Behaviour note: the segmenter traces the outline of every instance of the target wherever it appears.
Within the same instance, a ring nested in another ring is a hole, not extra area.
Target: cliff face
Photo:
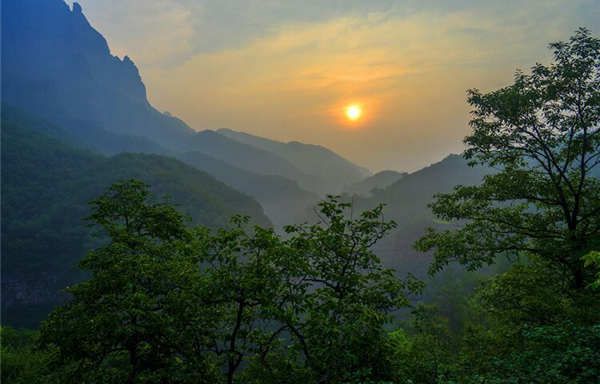
[[[188,137],[193,131],[180,120],[159,112],[150,105],[146,97],[146,90],[136,66],[127,56],[121,59],[111,54],[107,43],[103,36],[91,26],[83,14],[80,4],[74,3],[72,10],[61,0],[2,0],[2,91],[3,103],[30,111],[72,130],[80,130],[90,126],[129,135],[144,136],[174,149],[185,148]]]

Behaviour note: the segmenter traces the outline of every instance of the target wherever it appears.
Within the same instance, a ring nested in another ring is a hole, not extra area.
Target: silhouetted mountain
[[[87,21],[80,7],[76,2],[71,10],[62,0],[37,1],[33,0],[10,1],[2,0],[2,88],[3,102],[55,123],[71,133],[71,138],[83,146],[108,154],[125,151],[168,154],[198,151],[242,169],[258,174],[282,176],[300,183],[305,189],[316,190],[324,185],[322,180],[301,169],[305,164],[281,155],[281,151],[266,150],[231,139],[212,131],[195,132],[183,122],[167,113],[160,113],[147,100],[145,87],[134,63],[127,57],[121,59],[111,54],[106,41]],[[336,163],[345,162],[321,147],[318,151],[329,154],[321,159]],[[353,182],[353,175],[339,171],[341,177]],[[318,170],[325,170],[327,165],[319,164]]]
[[[90,231],[83,219],[88,215],[88,201],[97,196],[115,181],[128,178],[137,178],[147,182],[158,196],[168,195],[181,211],[190,216],[193,222],[214,227],[226,225],[230,216],[239,213],[249,215],[257,224],[270,225],[259,204],[251,198],[236,191],[203,172],[176,160],[156,155],[128,154],[106,157],[81,149],[77,149],[59,140],[66,133],[53,125],[3,108],[2,118],[2,291],[3,321],[10,324],[32,325],[44,316],[51,307],[64,298],[59,291],[80,277],[76,263],[92,245]]]
[[[430,260],[427,256],[415,251],[413,247],[414,242],[422,235],[427,227],[444,224],[435,222],[431,210],[428,206],[433,200],[435,194],[450,192],[457,185],[474,185],[480,183],[485,175],[491,173],[490,169],[479,167],[470,167],[462,156],[456,155],[450,155],[441,161],[417,171],[406,175],[383,190],[375,190],[370,198],[354,199],[358,209],[364,209],[381,203],[385,204],[385,218],[395,220],[398,226],[392,235],[382,241],[378,247],[377,252],[383,259],[387,265],[396,269],[401,272],[410,272],[424,275]]]
[[[193,131],[179,120],[156,111],[147,101],[145,88],[136,67],[128,57],[121,59],[111,55],[105,39],[88,22],[76,2],[72,10],[61,0],[17,0],[2,0],[2,90],[3,102],[33,113],[58,124],[68,130],[85,130],[87,125],[123,134],[146,137],[163,145],[178,148],[184,145]]]
[[[344,193],[360,195],[366,197],[370,196],[374,189],[384,189],[407,175],[406,171],[402,173],[390,170],[384,170],[353,184],[348,186],[344,189]]]
[[[190,140],[190,144],[194,152],[201,152],[216,159],[222,160],[236,167],[260,174],[271,175],[278,175],[286,177],[292,180],[296,180],[310,178],[310,176],[304,174],[292,163],[274,153],[252,146],[244,144],[226,137],[212,130],[205,130],[195,134]]]
[[[314,198],[307,190],[319,194],[341,192],[343,187],[363,180],[369,173],[323,147],[292,142],[283,143],[229,130],[195,132],[179,119],[159,112],[148,102],[145,88],[136,67],[128,57],[121,59],[111,55],[106,41],[86,20],[79,5],[75,4],[72,10],[61,0],[2,0],[2,92],[3,102],[44,118],[64,129],[60,138],[74,146],[90,148],[106,154],[128,151],[167,154],[179,157],[195,167],[206,170],[231,186],[238,188],[260,200],[277,223],[301,214]],[[118,168],[131,169],[131,174],[149,177],[159,183],[165,183],[169,171],[180,175],[171,183],[189,192],[179,177],[190,176],[190,183],[200,189],[200,180],[211,180],[208,185],[219,185],[234,196],[227,207],[227,213],[242,212],[249,207],[235,203],[241,195],[204,174],[176,161],[157,156],[125,155],[109,159],[81,151],[68,150],[83,154],[76,159],[49,161],[59,151],[51,149],[37,155],[34,148],[22,143],[16,150],[23,150],[29,169],[16,171],[23,175],[12,175],[10,169],[3,169],[3,177],[24,177],[23,188],[29,187],[36,193],[28,194],[22,209],[31,209],[25,212],[45,219],[69,208],[69,204],[83,204],[84,200],[70,201],[77,198],[91,197],[122,171]],[[433,221],[427,205],[435,192],[449,191],[454,184],[477,182],[482,172],[467,167],[461,158],[449,157],[443,161],[406,177],[365,199],[358,199],[363,206],[371,206],[380,201],[388,204],[388,215],[400,223],[399,231],[412,233],[401,246],[392,245],[394,249],[409,255],[412,239]],[[215,198],[199,189],[197,197],[187,202],[197,204],[208,223],[221,216],[223,197]],[[50,193],[47,206],[35,198]],[[212,205],[218,214],[211,214],[207,204]],[[78,194],[78,190],[90,192],[86,196]],[[50,228],[69,229],[51,224]],[[41,186],[30,185],[38,179]],[[3,222],[10,228],[11,224],[4,218]],[[61,200],[60,208],[53,208]]]
[[[267,215],[276,227],[297,222],[305,217],[307,208],[314,206],[319,199],[314,193],[308,192],[299,187],[297,183],[281,176],[273,175],[262,175],[235,167],[223,161],[215,159],[199,151],[195,151],[178,155],[177,158],[210,174],[219,180],[232,187],[255,198],[261,204]]]
[[[322,194],[329,193],[338,193],[342,191],[343,187],[358,181],[370,175],[370,171],[356,165],[323,146],[293,142],[284,143],[228,129],[218,129],[218,133],[241,142],[276,154],[292,163],[305,174],[314,176],[314,180],[298,180],[302,187]]]

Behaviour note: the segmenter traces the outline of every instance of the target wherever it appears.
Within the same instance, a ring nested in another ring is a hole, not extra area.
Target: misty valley
[[[127,55],[114,54],[148,25],[128,25],[122,41],[111,28],[109,41],[78,3],[59,0],[2,0],[1,69],[1,379],[7,383],[222,383],[433,384],[600,383],[600,38],[597,20],[590,26],[576,26],[558,39],[550,33],[540,57],[523,56],[528,69],[516,69],[502,61],[488,65],[492,74],[500,66],[514,74],[510,79],[497,78],[493,87],[468,82],[468,92],[451,95],[469,107],[457,153],[440,151],[433,155],[409,135],[400,151],[423,150],[422,167],[392,161],[385,167],[371,165],[391,157],[387,145],[398,137],[391,131],[378,140],[375,115],[386,108],[366,97],[312,112],[295,119],[311,136],[323,114],[342,127],[335,133],[355,138],[351,148],[382,153],[368,167],[339,150],[350,139],[340,138],[336,149],[310,139],[287,140],[243,126],[205,129],[157,108],[169,98],[147,90],[142,74],[157,75]],[[281,102],[292,93],[325,99],[326,86],[343,84],[344,75],[331,81],[316,69],[330,62],[310,53],[323,46],[302,41],[313,38],[337,50],[320,29],[314,32],[308,24],[330,17],[324,3],[295,15],[291,36],[270,39],[268,33],[286,33],[284,26],[256,33],[248,48],[276,62],[276,49],[291,44],[307,61],[298,77],[312,79],[323,95],[313,96],[304,85],[291,88],[277,76],[238,85],[258,92],[247,108],[281,104],[258,91],[265,83],[281,93]],[[255,33],[270,3],[240,4],[224,11],[202,2],[202,12],[232,18],[227,30],[204,37],[219,44],[238,33]],[[185,1],[136,3],[136,12],[90,0],[90,13],[112,9],[100,23],[116,22],[125,14],[145,21],[152,11],[179,20],[200,5]],[[258,64],[244,61],[240,41],[217,51],[211,45],[202,56],[221,65],[224,73],[205,74],[217,78],[231,72],[229,59],[251,73]],[[382,94],[400,85],[388,74],[372,78],[350,65],[351,83],[384,82]],[[183,72],[169,60],[160,79],[175,81]],[[336,58],[362,62],[350,40]],[[354,13],[323,31],[353,35],[360,27],[336,29]],[[446,107],[433,105],[420,112],[425,123]],[[388,20],[369,7],[368,26]],[[257,108],[255,114],[279,126],[280,119]],[[194,89],[185,107],[201,109]],[[234,19],[253,16],[248,31]],[[592,2],[586,12],[599,15],[600,7]],[[278,7],[277,17],[295,13]],[[375,54],[373,60],[394,66]],[[448,140],[442,133],[435,145]],[[417,76],[407,69],[401,76]],[[173,23],[173,35],[182,25]]]

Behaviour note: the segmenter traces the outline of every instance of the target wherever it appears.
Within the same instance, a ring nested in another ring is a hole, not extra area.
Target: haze
[[[372,170],[390,169],[412,171],[463,149],[462,139],[468,131],[468,107],[465,101],[465,90],[474,87],[489,91],[509,83],[516,68],[526,69],[542,58],[548,58],[547,42],[566,39],[581,25],[596,33],[600,31],[600,4],[596,1],[487,1],[368,1],[255,1],[79,0],[93,26],[102,31],[115,55],[129,55],[139,68],[151,101],[157,107],[181,118],[196,130],[229,128],[280,140],[294,140],[323,145]],[[358,123],[348,124],[343,108],[352,103],[361,103],[365,114]]]

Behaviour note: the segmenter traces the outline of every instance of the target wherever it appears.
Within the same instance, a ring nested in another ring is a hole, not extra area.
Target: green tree
[[[411,277],[404,281],[397,279],[391,269],[384,268],[380,260],[370,248],[396,226],[393,222],[383,220],[383,205],[364,212],[357,218],[352,217],[351,205],[343,202],[334,196],[320,204],[320,224],[291,226],[285,229],[291,237],[288,243],[296,258],[302,262],[293,279],[294,288],[301,290],[301,301],[294,306],[287,306],[282,321],[289,326],[296,348],[302,351],[306,364],[313,373],[315,381],[319,383],[338,383],[365,380],[390,380],[393,376],[393,372],[387,332],[383,326],[390,321],[390,313],[408,304],[406,293],[421,290],[421,284]]]
[[[600,59],[600,40],[581,28],[568,41],[551,44],[555,60],[549,65],[536,64],[528,75],[517,71],[513,84],[489,93],[470,89],[468,101],[473,108],[472,134],[465,139],[467,146],[465,155],[473,165],[487,166],[496,169],[477,186],[457,186],[452,193],[437,196],[431,208],[438,218],[454,224],[450,230],[429,230],[415,245],[422,251],[433,250],[434,259],[429,272],[436,273],[454,260],[474,270],[507,256],[517,262],[506,271],[490,279],[478,290],[469,307],[470,319],[465,326],[458,356],[451,375],[459,383],[503,383],[534,382],[573,383],[596,382],[600,377],[597,352],[598,348],[599,299],[594,284],[600,269],[594,258],[600,239]]]
[[[450,261],[455,260],[474,268],[494,261],[498,255],[525,253],[538,256],[568,274],[574,287],[583,288],[589,280],[581,259],[600,239],[600,183],[597,176],[600,162],[600,40],[591,36],[587,30],[581,28],[569,41],[551,44],[554,54],[554,62],[548,66],[537,64],[528,75],[517,71],[513,84],[493,92],[483,93],[475,89],[469,91],[469,103],[473,107],[472,134],[464,140],[468,147],[465,154],[472,165],[481,164],[499,168],[497,173],[485,177],[481,186],[458,186],[453,193],[438,196],[431,208],[441,220],[465,220],[465,225],[459,229],[437,232],[432,230],[417,243],[418,248],[425,251],[435,248],[435,260],[431,269],[437,271]]]
[[[90,218],[110,236],[109,243],[89,253],[80,265],[91,274],[90,279],[67,289],[73,296],[70,302],[52,313],[42,327],[41,344],[56,348],[58,373],[63,381],[87,383],[167,383],[214,382],[215,372],[202,349],[210,335],[205,334],[206,324],[210,319],[194,293],[198,291],[199,273],[197,251],[203,243],[202,236],[193,237],[184,224],[184,218],[169,205],[151,202],[147,186],[138,181],[131,180],[114,184],[104,195],[92,202],[93,212]]]
[[[36,348],[36,343],[39,335],[37,331],[23,330],[19,330],[8,327],[2,327],[0,330],[0,352],[1,366],[0,373],[1,381],[5,383],[24,384],[45,384],[58,383],[58,381],[49,378],[50,371],[48,362],[52,359],[53,351],[44,351]]]
[[[597,268],[595,279],[591,284],[591,287],[596,288],[600,288],[600,251],[591,251],[583,257],[584,266],[589,267],[593,266]]]
[[[187,228],[183,217],[170,205],[153,202],[146,185],[133,179],[115,184],[92,204],[91,220],[108,235],[108,243],[89,253],[80,265],[91,274],[88,280],[69,288],[73,299],[52,313],[41,329],[40,344],[51,357],[47,379],[87,383],[178,383],[219,382],[228,383],[336,383],[393,378],[394,366],[390,359],[391,344],[384,326],[390,319],[389,313],[408,303],[405,293],[416,291],[421,285],[413,279],[401,281],[382,265],[370,248],[395,226],[383,220],[381,206],[353,218],[348,216],[350,206],[332,198],[320,204],[323,223],[287,227],[288,236],[285,241],[269,229],[248,226],[247,217],[235,216],[231,226],[213,232],[203,227]]]
[[[448,320],[440,315],[438,310],[435,306],[420,304],[412,312],[410,321],[405,325],[404,329],[400,329],[394,332],[394,356],[400,372],[399,379],[400,383],[421,384],[435,383],[442,382],[449,377],[452,371],[452,365],[456,356],[455,335],[451,334]]]
[[[472,317],[465,329],[455,374],[458,382],[473,383],[489,382],[494,383],[580,383],[597,382],[600,378],[599,332],[600,328],[598,298],[592,291],[582,295],[578,290],[570,289],[564,279],[557,279],[552,270],[538,263],[516,264],[512,269],[489,280],[472,298]]]
[[[202,292],[204,306],[217,313],[211,325],[213,329],[213,339],[209,346],[211,350],[217,357],[225,375],[225,382],[229,384],[236,382],[248,382],[253,378],[241,368],[252,363],[252,374],[266,377],[273,374],[270,364],[272,354],[276,351],[286,327],[277,323],[276,309],[280,302],[286,300],[285,270],[287,254],[281,240],[272,230],[259,227],[248,228],[248,217],[236,216],[232,220],[233,228],[220,229],[209,239],[208,252],[201,258],[203,279]]]

